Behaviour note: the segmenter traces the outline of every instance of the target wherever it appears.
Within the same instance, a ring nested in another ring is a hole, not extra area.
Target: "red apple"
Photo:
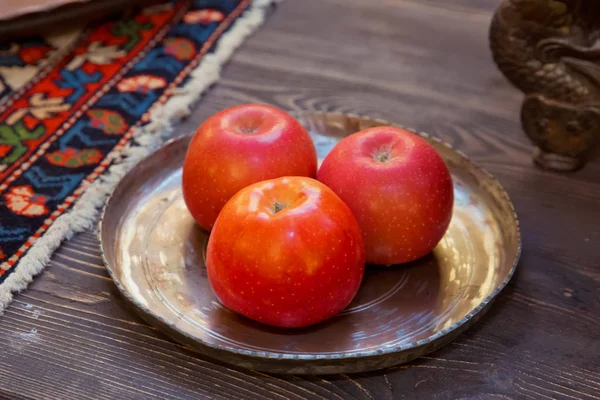
[[[209,238],[206,263],[209,280],[216,295],[226,307],[253,320],[280,327],[304,327],[320,322],[337,314],[349,304],[359,289],[364,270],[365,252],[361,233],[356,220],[347,206],[327,187],[314,179],[299,177],[284,177],[254,184],[241,190],[225,205],[216,222]]]
[[[317,165],[316,151],[308,133],[294,118],[280,109],[268,105],[248,104],[226,109],[210,117],[199,127],[191,141],[184,161],[183,172],[183,195],[187,206],[193,217],[202,228],[210,230],[223,206],[236,192],[253,183],[282,176],[300,176],[315,177]]]
[[[383,126],[364,130],[344,138],[328,154],[318,172],[318,179],[332,189],[351,209],[358,221],[364,237],[368,263],[387,265],[409,262],[424,256],[434,248],[444,235],[451,220],[453,204],[453,183],[447,167],[438,153],[427,141],[417,135],[402,129],[388,126]]]

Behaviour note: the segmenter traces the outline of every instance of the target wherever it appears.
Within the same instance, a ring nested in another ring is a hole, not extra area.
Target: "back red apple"
[[[193,217],[202,228],[210,230],[223,206],[238,191],[253,183],[282,176],[296,176],[315,177],[317,165],[316,151],[309,135],[299,122],[280,109],[268,105],[248,104],[226,109],[208,118],[197,130],[189,146],[184,162],[182,183],[184,200]]]
[[[422,257],[431,251],[442,238],[450,223],[453,206],[453,184],[448,168],[436,150],[423,138],[399,128],[384,126],[361,131],[345,138],[328,154],[318,172],[318,179],[332,189],[350,208],[357,219],[364,236],[368,263],[388,265],[409,262]]]

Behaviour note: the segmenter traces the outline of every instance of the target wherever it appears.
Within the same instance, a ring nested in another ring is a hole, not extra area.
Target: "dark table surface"
[[[521,221],[524,250],[517,273],[486,316],[454,342],[427,357],[383,371],[354,375],[310,376],[274,376],[235,368],[202,358],[147,325],[126,306],[100,261],[98,241],[93,231],[75,236],[55,254],[48,268],[11,305],[0,319],[0,392],[12,398],[93,399],[154,399],[206,398],[225,399],[457,399],[523,398],[600,399],[600,163],[597,159],[575,175],[554,174],[537,169],[531,164],[530,147],[517,122],[521,95],[506,82],[491,61],[486,32],[497,0],[300,0],[284,2],[257,34],[248,40],[225,69],[222,81],[203,98],[192,117],[178,128],[180,132],[193,130],[203,119],[226,106],[247,102],[266,102],[291,110],[347,111],[386,119],[431,133],[453,144],[498,178],[512,197]]]

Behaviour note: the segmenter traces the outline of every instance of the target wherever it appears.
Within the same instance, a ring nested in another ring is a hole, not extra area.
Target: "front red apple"
[[[224,110],[210,117],[199,127],[190,144],[184,161],[182,186],[184,199],[191,214],[201,227],[210,231],[223,205],[239,190],[253,183],[282,176],[300,176],[315,177],[317,165],[316,151],[308,133],[293,117],[281,110],[268,105],[248,104]]]
[[[326,157],[318,173],[318,179],[332,189],[351,209],[358,221],[364,236],[368,263],[387,265],[409,262],[424,256],[434,248],[444,235],[451,220],[453,204],[453,184],[447,166],[432,146],[419,136],[399,128],[384,126],[364,130],[344,138]]]
[[[210,235],[207,251],[207,272],[212,288],[219,299],[227,308],[259,322],[280,327],[304,327],[320,322],[337,314],[347,306],[358,291],[364,271],[365,253],[362,236],[355,218],[347,206],[328,188],[314,179],[298,177],[285,177],[254,184],[238,192],[223,208]]]

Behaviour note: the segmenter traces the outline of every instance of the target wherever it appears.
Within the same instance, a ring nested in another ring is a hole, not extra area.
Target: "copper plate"
[[[187,210],[181,195],[181,169],[189,137],[173,140],[138,165],[122,180],[105,206],[99,233],[106,267],[124,296],[133,303],[144,318],[177,340],[208,356],[239,366],[277,373],[320,374],[373,370],[408,361],[432,351],[449,342],[481,316],[501,289],[508,283],[515,269],[521,246],[518,224],[512,204],[498,181],[459,152],[434,138],[421,134],[433,145],[446,161],[454,179],[455,203],[453,218],[449,230],[432,254],[416,262],[388,268],[369,266],[359,293],[349,307],[336,317],[312,327],[296,330],[277,329],[259,324],[226,310],[216,299],[208,282],[204,262],[208,233],[197,227]],[[296,116],[310,130],[321,160],[341,137],[365,128],[390,123],[351,115],[303,113]]]

